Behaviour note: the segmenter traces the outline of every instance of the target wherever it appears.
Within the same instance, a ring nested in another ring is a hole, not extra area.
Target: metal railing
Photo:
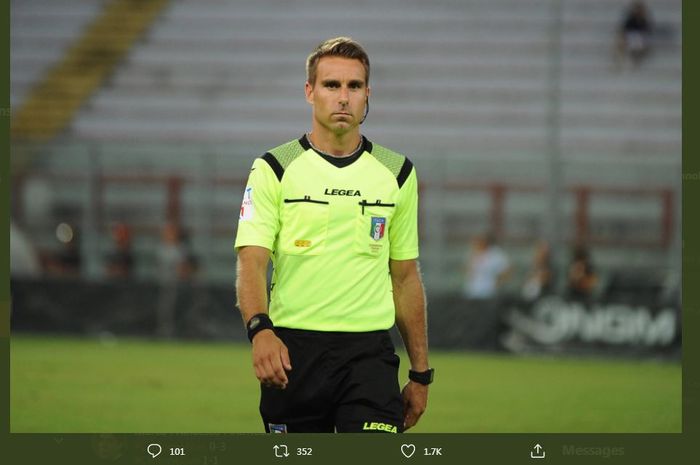
[[[36,241],[38,248],[50,251],[59,246],[53,236],[57,223],[68,222],[80,227],[82,239],[81,249],[85,260],[84,276],[99,279],[103,274],[105,254],[111,249],[110,226],[117,222],[128,223],[133,230],[137,257],[144,277],[154,277],[154,246],[158,244],[160,231],[167,220],[181,224],[189,231],[195,251],[200,256],[203,279],[217,281],[231,281],[234,271],[233,245],[241,197],[252,157],[240,154],[227,156],[200,144],[183,150],[192,159],[155,163],[150,157],[170,155],[171,146],[129,144],[123,151],[136,154],[131,161],[108,155],[115,148],[79,142],[66,145],[55,144],[36,158],[31,170],[17,171],[12,179],[12,219]],[[420,232],[426,281],[447,289],[454,289],[459,265],[472,235],[492,231],[507,250],[514,251],[522,263],[530,247],[539,239],[544,238],[549,214],[546,184],[528,179],[516,180],[494,179],[454,181],[455,177],[445,178],[439,170],[431,171],[426,164],[421,172],[420,193]],[[613,250],[617,257],[611,264],[634,265],[626,256],[646,256],[635,263],[650,268],[669,267],[679,243],[678,187],[670,184],[656,186],[607,184],[592,182],[566,184],[559,193],[563,207],[559,226],[562,233],[561,248],[583,241],[593,247]],[[431,157],[439,165],[440,155]]]

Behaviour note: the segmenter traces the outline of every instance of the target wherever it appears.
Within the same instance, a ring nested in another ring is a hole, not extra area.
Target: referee
[[[324,41],[307,57],[305,95],[312,109],[311,132],[269,151],[254,161],[244,194],[235,246],[238,254],[237,283],[238,304],[251,341],[254,371],[261,384],[260,411],[266,432],[358,432],[399,433],[415,425],[426,408],[433,371],[429,366],[424,291],[418,267],[417,206],[417,176],[409,158],[373,143],[360,134],[360,125],[368,114],[370,63],[364,48],[350,38],[340,37]],[[401,391],[398,381],[399,360],[388,331],[396,322],[411,362],[407,383]],[[273,264],[269,307],[266,276],[269,259]]]

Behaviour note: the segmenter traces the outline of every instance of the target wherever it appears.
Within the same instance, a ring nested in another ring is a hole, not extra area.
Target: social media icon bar
[[[401,453],[407,458],[411,458],[414,454],[416,450],[416,448],[414,444],[402,444],[401,447]]]
[[[276,457],[281,458],[285,458],[289,456],[288,448],[286,444],[283,444],[279,445],[274,445],[273,448],[275,456]]]
[[[535,445],[530,453],[530,457],[533,459],[544,459],[546,454],[544,449],[539,443]]]
[[[147,451],[152,457],[154,459],[159,455],[161,454],[162,450],[161,444],[153,443],[148,445],[146,449]]]

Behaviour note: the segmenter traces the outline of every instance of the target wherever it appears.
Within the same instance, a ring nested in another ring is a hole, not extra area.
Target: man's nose
[[[340,104],[344,105],[348,105],[347,104],[349,100],[349,92],[347,88],[345,87],[341,87],[340,91],[339,100]]]

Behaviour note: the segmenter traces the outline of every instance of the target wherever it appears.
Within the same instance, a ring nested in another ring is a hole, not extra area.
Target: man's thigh
[[[261,386],[260,412],[266,432],[334,432],[332,401],[325,366],[323,341],[311,334],[281,328],[274,330],[288,348],[292,370],[286,373],[289,381],[286,390]]]
[[[392,433],[403,432],[403,404],[398,383],[399,358],[395,353],[388,332],[373,340],[368,341],[365,356],[349,362],[347,375],[340,386],[336,400],[335,423],[338,432]]]

